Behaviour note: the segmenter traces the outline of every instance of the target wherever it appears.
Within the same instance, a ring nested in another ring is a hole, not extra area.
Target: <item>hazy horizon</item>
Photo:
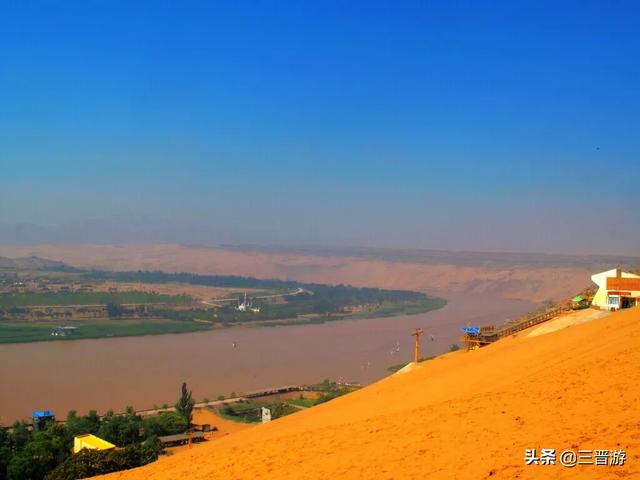
[[[385,252],[425,252],[445,252],[453,254],[513,254],[581,257],[640,258],[640,252],[576,251],[494,248],[454,248],[450,245],[426,247],[422,246],[384,245],[373,243],[350,244],[333,241],[307,241],[291,239],[279,239],[271,232],[246,231],[239,229],[217,228],[210,226],[182,221],[176,222],[161,220],[145,216],[117,215],[107,218],[71,222],[55,225],[39,225],[27,223],[10,225],[0,223],[0,245],[11,246],[27,246],[104,245],[125,246],[170,244],[192,247],[228,248],[242,250],[289,251],[287,252],[308,251],[311,255],[325,252],[331,254],[368,254],[385,256]]]
[[[57,242],[138,242],[146,239],[189,244],[210,243],[337,246],[591,254],[640,254],[640,218],[636,206],[640,119],[639,7],[631,1],[611,5],[595,2],[471,5],[396,3],[206,5],[198,3],[139,2],[135,4],[66,2],[52,6],[11,2],[0,5],[0,41],[4,48],[0,71],[0,166],[0,244],[45,239]]]

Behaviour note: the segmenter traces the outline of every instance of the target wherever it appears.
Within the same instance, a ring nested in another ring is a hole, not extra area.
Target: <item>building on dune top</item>
[[[604,310],[617,310],[632,307],[640,304],[640,275],[624,272],[617,268],[611,270],[592,275],[592,281],[597,284],[599,288],[594,297],[591,305]]]

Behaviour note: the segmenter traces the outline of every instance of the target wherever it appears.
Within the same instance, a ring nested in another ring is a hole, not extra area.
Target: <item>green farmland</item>
[[[167,295],[136,291],[129,292],[69,292],[47,293],[30,293],[0,294],[0,308],[5,308],[35,306],[59,306],[84,305],[129,304],[145,304],[162,303],[181,304],[190,303],[194,300],[186,295]]]
[[[75,334],[62,337],[50,335],[53,329],[58,324],[51,322],[34,322],[0,321],[0,343],[19,343],[41,341],[53,341],[96,338],[134,336],[193,332],[207,330],[209,326],[194,322],[185,322],[162,319],[119,320],[89,320],[73,322],[65,322],[64,325],[78,327]]]

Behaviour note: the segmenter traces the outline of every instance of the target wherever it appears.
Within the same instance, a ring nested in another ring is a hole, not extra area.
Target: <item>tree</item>
[[[334,390],[334,384],[327,378],[326,378],[321,382],[320,387],[322,391],[327,392]]]
[[[157,438],[153,437],[142,443],[127,446],[122,449],[115,449],[103,451],[85,449],[78,453],[70,456],[49,473],[44,479],[49,480],[73,480],[138,467],[156,460],[162,448],[162,444]],[[33,478],[31,477],[18,477],[22,478]]]
[[[49,422],[44,430],[30,431],[24,422],[16,422],[11,430],[6,430],[0,427],[0,480],[24,480],[61,479],[70,480],[140,466],[156,459],[163,446],[156,435],[179,433],[187,429],[187,421],[176,412],[166,412],[157,417],[144,420],[129,406],[124,415],[116,415],[109,410],[102,421],[95,411],[91,411],[85,416],[78,416],[74,410],[69,412],[66,424]],[[71,455],[74,434],[96,433],[101,437],[124,448],[106,452],[82,452],[76,455]]]
[[[164,412],[159,415],[147,418],[143,420],[144,437],[148,438],[155,435],[156,436],[171,435],[185,432],[188,427],[187,423],[183,416],[175,412]]]
[[[95,410],[91,410],[88,415],[80,417],[73,410],[68,413],[66,424],[67,428],[73,436],[85,434],[89,433],[93,434],[97,434],[100,427],[100,419]]]
[[[31,432],[27,425],[24,421],[16,421],[13,425],[11,431],[11,439],[13,446],[14,450],[21,450],[28,443],[31,438]]]
[[[37,480],[44,478],[46,474],[52,470],[60,463],[70,456],[71,439],[64,425],[52,423],[43,431],[34,432],[30,439],[23,448],[14,454],[7,466],[7,475],[10,480],[32,479]]]
[[[7,476],[6,474],[7,468],[12,456],[11,439],[9,433],[5,429],[0,426],[0,480],[6,480]]]
[[[178,401],[175,406],[177,413],[181,415],[186,421],[188,426],[190,427],[192,423],[192,413],[195,402],[192,397],[192,392],[187,389],[187,385],[186,382],[182,384],[181,391],[181,395]]]
[[[123,315],[124,311],[123,307],[121,305],[114,303],[109,303],[106,305],[106,309],[107,315],[111,318],[118,317]]]
[[[291,413],[293,409],[286,402],[279,401],[272,404],[270,408],[271,414],[271,419],[276,419]]]
[[[120,447],[136,443],[142,440],[141,430],[142,428],[142,418],[138,415],[136,415],[132,407],[127,407],[125,415],[116,415],[111,411],[107,412],[101,422],[100,427],[98,432],[98,436]]]

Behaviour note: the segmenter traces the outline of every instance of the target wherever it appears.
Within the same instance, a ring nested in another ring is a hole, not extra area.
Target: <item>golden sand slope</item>
[[[363,478],[374,479],[553,479],[640,479],[640,309],[635,309],[545,335],[527,338],[525,333],[474,352],[456,352],[422,364],[408,372],[395,375],[362,390],[318,407],[208,443],[139,469],[113,474],[107,478],[141,479],[252,479],[256,478],[291,479]],[[625,449],[628,457],[623,467],[587,466],[524,466],[525,448],[586,449]]]

